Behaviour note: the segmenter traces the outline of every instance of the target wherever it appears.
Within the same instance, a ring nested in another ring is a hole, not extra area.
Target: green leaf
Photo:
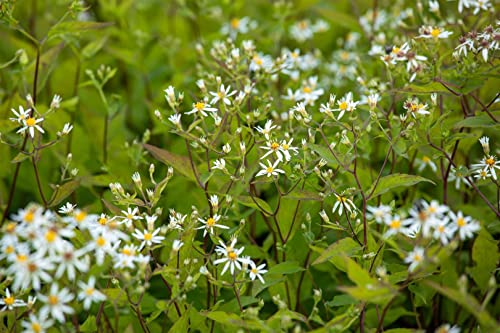
[[[321,201],[324,199],[316,192],[311,191],[307,190],[303,190],[299,189],[293,191],[284,197],[288,199],[301,200],[306,200]]]
[[[364,269],[357,263],[353,260],[345,256],[344,259],[347,263],[347,273],[350,280],[359,286],[366,286],[373,285],[371,286],[377,285],[378,281],[370,276],[369,272]]]
[[[286,275],[295,273],[300,271],[304,271],[305,269],[298,264],[300,263],[293,261],[288,261],[281,263],[271,267],[267,273],[267,274],[271,275],[275,274],[276,275]]]
[[[323,15],[327,19],[333,24],[337,24],[351,31],[361,31],[361,28],[357,20],[352,16],[344,12],[334,9],[329,9],[322,7],[318,7],[314,10],[321,15]]]
[[[248,329],[270,331],[262,322],[255,320],[247,319],[243,319],[238,315],[233,313],[229,313],[222,311],[213,311],[211,312],[202,312],[201,314],[221,324],[234,327],[240,327]]]
[[[189,158],[179,155],[170,152],[152,145],[147,144],[143,144],[143,147],[149,151],[153,156],[154,158],[163,163],[171,166],[177,171],[192,181],[196,181],[195,175],[194,175]]]
[[[332,262],[339,270],[346,271],[346,265],[344,257],[349,256],[349,257],[359,252],[361,249],[360,245],[351,238],[344,238],[332,244],[325,249],[321,249],[316,247],[310,247],[314,250],[320,253],[319,257],[311,265],[316,265],[328,261]]]
[[[401,328],[398,328],[394,329],[384,330],[385,333],[422,333],[426,332],[424,330],[412,329]]]
[[[75,34],[87,31],[93,30],[97,30],[101,29],[106,28],[112,25],[112,23],[106,22],[77,21],[72,21],[70,22],[63,22],[56,25],[51,28],[48,33],[48,37],[49,39],[59,35],[68,34]]]
[[[401,187],[408,187],[416,184],[420,182],[427,182],[431,183],[435,185],[433,181],[423,177],[414,175],[396,173],[386,176],[380,178],[378,184],[374,184],[369,190],[368,193],[371,193],[370,198],[383,194],[389,191],[394,188]],[[373,186],[376,186],[375,189]]]
[[[54,191],[51,198],[48,203],[48,206],[51,207],[58,205],[60,203],[69,196],[80,186],[80,182],[76,180],[72,180],[60,186],[59,185],[53,186],[54,190]]]
[[[388,287],[380,286],[382,285],[372,286],[360,286],[352,287],[344,286],[338,287],[340,290],[347,293],[354,298],[360,301],[382,305],[383,305],[390,301],[391,298],[396,295],[396,292]]]
[[[453,301],[461,305],[462,307],[475,316],[478,321],[483,327],[486,332],[498,332],[498,326],[495,319],[484,309],[481,306],[477,300],[472,296],[466,292],[461,292],[457,290],[437,284],[437,283],[427,280],[423,280],[422,282],[434,289],[441,294],[447,297]]]
[[[235,201],[245,206],[257,209],[257,210],[261,211],[267,215],[267,214],[272,213],[272,210],[268,203],[261,199],[257,197],[243,196],[239,196],[235,198]]]
[[[19,163],[29,158],[30,156],[31,155],[20,152],[11,160],[11,163]]]
[[[424,85],[420,85],[412,84],[409,85],[403,89],[401,89],[401,91],[414,94],[421,94],[442,93],[450,93],[444,86],[437,82],[432,82]]]
[[[328,165],[332,167],[337,167],[339,164],[332,154],[328,148],[317,144],[308,144],[307,147],[311,149],[317,153],[322,158],[326,160]]]
[[[500,255],[498,249],[498,243],[488,232],[485,228],[482,228],[474,242],[472,249],[472,258],[475,264],[475,267],[468,268],[468,272],[483,292],[487,290],[489,281],[491,277],[494,277],[494,272],[497,267],[498,260],[500,259]]]
[[[89,315],[89,316],[85,321],[80,327],[80,332],[97,332],[96,317],[92,315]]]
[[[339,307],[341,306],[355,304],[359,302],[349,295],[342,294],[344,295],[340,295],[334,296],[333,300],[326,303],[328,306],[333,307]]]
[[[189,309],[185,309],[181,317],[175,321],[174,325],[172,326],[168,332],[172,333],[181,332],[188,332],[189,330],[189,321],[190,313]]]
[[[89,59],[93,57],[105,44],[107,42],[108,36],[104,36],[103,38],[97,39],[93,41],[92,41],[83,48],[82,52],[82,56],[85,58]]]
[[[462,127],[473,128],[493,127],[497,127],[500,126],[499,123],[497,123],[486,114],[482,113],[478,115],[473,117],[469,117],[461,121],[457,122],[454,126],[455,129],[458,129]],[[500,119],[500,112],[492,112],[492,114],[496,119]]]

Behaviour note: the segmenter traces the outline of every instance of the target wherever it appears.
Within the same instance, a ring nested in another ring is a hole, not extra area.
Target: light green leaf
[[[423,177],[414,175],[396,173],[387,176],[381,177],[378,183],[373,185],[369,190],[368,193],[371,193],[370,198],[372,198],[385,193],[389,191],[394,188],[401,187],[408,187],[416,184],[420,182],[427,182],[431,183],[435,185],[433,181]],[[372,187],[376,185],[375,189]]]
[[[80,332],[97,332],[96,317],[92,315],[89,315],[89,316],[85,321],[80,327]]]
[[[305,270],[304,268],[300,266],[298,262],[292,261],[288,261],[281,263],[271,267],[267,273],[267,274],[272,275],[272,274],[281,275],[286,275],[295,273],[301,271]]]
[[[360,301],[382,305],[386,304],[396,293],[395,291],[387,287],[379,285],[375,286],[354,286],[356,287],[344,286],[338,287],[341,291],[345,292],[354,298]]]
[[[58,205],[60,203],[69,196],[80,186],[80,182],[76,180],[72,180],[60,186],[59,185],[53,186],[54,190],[54,191],[51,198],[48,203],[48,206],[51,207]]]
[[[320,253],[319,257],[311,265],[316,265],[328,261],[332,262],[337,268],[343,271],[347,270],[344,258],[346,256],[351,256],[359,252],[361,249],[358,243],[351,238],[344,238],[332,244],[325,249],[321,249],[317,247],[310,247],[315,251]]]
[[[401,89],[401,91],[414,94],[422,94],[441,93],[445,93],[450,94],[450,93],[444,86],[437,82],[433,82],[423,85],[421,85],[411,84],[406,87],[403,89]]]
[[[188,332],[189,330],[189,321],[190,313],[189,309],[185,309],[181,317],[175,321],[174,325],[172,326],[168,332],[172,333],[181,332]]]
[[[498,124],[486,114],[482,113],[476,116],[467,118],[456,123],[454,126],[455,129],[458,129],[462,127],[472,128],[495,127],[496,127],[500,126],[499,122]],[[497,119],[500,119],[500,112],[492,112],[493,116]]]
[[[20,152],[11,160],[11,163],[19,163],[29,158],[30,156],[31,155]]]
[[[469,272],[474,280],[483,292],[487,290],[489,279],[495,275],[493,275],[500,257],[498,249],[498,243],[488,232],[485,228],[482,228],[474,242],[472,250],[472,258],[475,264],[475,266],[468,269]]]
[[[239,196],[235,198],[235,202],[236,201],[241,204],[248,207],[254,208],[266,214],[271,213],[272,213],[271,207],[263,200],[257,197],[253,197],[253,199],[249,196]]]
[[[68,34],[75,34],[87,31],[93,30],[97,30],[101,29],[106,28],[112,25],[112,23],[106,22],[77,21],[72,21],[70,22],[63,22],[56,25],[51,28],[48,33],[48,37],[49,39],[59,35]]]
[[[288,199],[301,200],[306,200],[321,201],[324,199],[316,192],[311,191],[307,190],[303,190],[299,189],[293,191],[284,197]]]

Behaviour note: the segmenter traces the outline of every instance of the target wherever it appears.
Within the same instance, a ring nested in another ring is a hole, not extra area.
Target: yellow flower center
[[[400,49],[399,47],[394,46],[392,52],[392,53],[396,54],[399,53]]]
[[[423,156],[422,159],[422,160],[424,163],[428,163],[432,160],[427,156]]]
[[[238,255],[237,256],[236,252],[231,251],[229,252],[228,253],[228,257],[231,261],[235,261],[237,259]]]
[[[464,227],[466,224],[466,222],[464,218],[460,217],[457,220],[457,225],[460,227]]]
[[[430,33],[432,37],[437,38],[441,32],[442,31],[438,28],[433,28],[435,29],[432,29]]]
[[[83,211],[79,211],[74,217],[77,222],[79,223],[81,222],[86,218],[87,214]]]
[[[427,220],[427,216],[426,212],[422,211],[418,213],[418,217],[421,222],[425,222]]]
[[[47,242],[51,243],[55,241],[57,237],[57,232],[56,232],[52,230],[48,230],[45,235],[45,238]]]
[[[260,57],[256,55],[256,56],[253,57],[253,61],[258,65],[259,65],[259,66],[263,64],[263,61],[261,57],[260,59]]]
[[[87,288],[85,292],[87,294],[85,295],[91,296],[94,292],[94,288]]]
[[[251,271],[253,274],[257,274],[257,272],[258,272],[256,268],[252,268]]]
[[[491,167],[495,164],[495,160],[494,158],[490,156],[489,158],[485,160],[485,163],[490,167]]]
[[[272,173],[274,169],[273,168],[272,166],[266,168],[267,173]]]
[[[345,101],[344,101],[339,104],[339,108],[342,110],[346,110],[348,106],[348,103]]]
[[[36,123],[36,119],[32,117],[29,117],[26,121],[26,125],[29,127],[33,127]]]
[[[107,218],[105,217],[100,217],[98,221],[100,223],[98,224],[105,225],[107,222]]]
[[[48,298],[48,303],[51,305],[57,305],[59,301],[57,295],[50,295]]]
[[[4,300],[5,305],[9,306],[14,304],[15,300],[14,296],[9,296],[11,297],[5,297]]]
[[[273,142],[271,145],[271,149],[275,151],[281,146],[276,142]]]
[[[296,52],[292,52],[291,55],[292,58],[294,59],[298,58],[299,54]]]
[[[151,240],[153,236],[152,235],[151,233],[145,233],[144,236],[144,240],[149,241]]]
[[[14,247],[12,245],[8,245],[10,246],[7,246],[5,250],[4,250],[6,254],[12,254],[14,251]]]
[[[34,218],[34,213],[31,211],[27,212],[24,216],[24,220],[28,223],[29,223],[33,222]]]
[[[18,262],[25,262],[27,260],[27,256],[23,254],[18,254],[16,258]]]
[[[131,250],[127,248],[125,248],[122,250],[122,254],[129,256],[131,256],[133,254]]]
[[[337,200],[340,202],[341,202],[345,203],[347,199],[348,198],[339,196],[338,198],[337,196]]]
[[[349,58],[349,53],[344,51],[344,52],[341,53],[341,59],[344,60],[348,60]]]
[[[12,233],[14,232],[16,228],[16,224],[12,222],[10,223],[8,223],[6,227],[6,232],[8,233]]]
[[[205,107],[205,103],[201,102],[197,102],[195,105],[195,108],[199,111],[203,110]]]
[[[415,254],[414,257],[414,261],[418,262],[422,261],[422,258],[419,254]]]
[[[231,19],[230,24],[233,29],[235,29],[239,28],[240,24],[240,20],[236,18],[232,18],[234,19]]]
[[[399,229],[401,225],[401,221],[399,220],[392,220],[390,224],[390,227],[393,229]]]
[[[298,23],[298,27],[303,30],[304,30],[308,27],[308,23],[305,21],[301,21]]]
[[[309,87],[307,86],[303,88],[303,92],[306,93],[311,93],[312,91],[313,90]]]
[[[214,226],[216,222],[214,218],[211,217],[207,219],[207,223],[205,224],[209,227],[213,227]]]
[[[438,226],[438,231],[441,233],[443,233],[445,229],[446,228],[442,225]]]
[[[32,330],[37,333],[38,333],[42,332],[42,330],[41,326],[37,323],[32,323],[31,326]]]
[[[284,144],[281,145],[282,149],[287,150],[289,149],[289,145],[284,143]]]
[[[96,239],[96,243],[99,247],[103,247],[106,243],[106,240],[101,236]]]

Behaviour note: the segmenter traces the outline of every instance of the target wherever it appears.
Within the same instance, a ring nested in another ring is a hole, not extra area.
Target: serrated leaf
[[[344,238],[330,245],[325,249],[315,248],[311,248],[316,251],[320,250],[320,255],[311,265],[316,265],[328,261],[332,262],[338,269],[345,271],[346,267],[344,257],[347,256],[351,256],[354,254],[359,252],[361,248],[358,243],[351,238]]]
[[[106,22],[102,22],[80,21],[72,21],[70,22],[63,22],[56,25],[51,28],[48,33],[48,37],[49,39],[59,35],[68,34],[74,34],[92,30],[97,30],[109,27],[114,23]]]
[[[192,181],[196,181],[196,179],[190,164],[189,158],[179,155],[173,153],[155,146],[148,144],[143,144],[143,147],[149,151],[153,156],[154,158],[163,163],[171,166],[177,171]]]
[[[420,176],[405,174],[401,174],[397,173],[386,176],[380,178],[378,184],[374,184],[369,190],[368,193],[371,193],[370,198],[383,194],[395,188],[400,187],[408,187],[416,184],[420,182],[427,182],[431,183],[435,185],[434,182],[426,178]],[[375,189],[372,187],[376,185]]]
[[[80,186],[80,182],[76,180],[72,180],[60,186],[58,185],[54,187],[54,191],[51,198],[48,203],[48,206],[51,207],[58,205],[60,203],[69,196]]]

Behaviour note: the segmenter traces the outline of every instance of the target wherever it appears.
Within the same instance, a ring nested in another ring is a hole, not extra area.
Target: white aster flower
[[[265,274],[267,272],[266,268],[265,270],[266,264],[264,263],[258,266],[256,266],[255,262],[251,260],[248,260],[249,267],[248,271],[250,279],[254,281],[256,277],[264,284],[265,282],[261,274]]]
[[[65,315],[74,313],[74,309],[67,304],[74,299],[74,295],[70,293],[67,288],[63,288],[60,290],[56,282],[51,285],[50,291],[48,295],[38,295],[41,302],[45,303],[40,310],[40,314],[41,318],[46,318],[50,314],[52,318],[53,318],[61,323],[65,323]]]
[[[281,160],[277,159],[272,165],[268,159],[267,162],[267,166],[262,163],[258,162],[262,168],[256,175],[256,177],[264,175],[267,175],[267,177],[274,176],[279,176],[279,173],[284,174],[286,172],[282,170],[277,168],[277,167]]]
[[[36,119],[35,117],[27,117],[29,118],[22,120],[23,127],[19,129],[16,133],[24,133],[27,131],[32,138],[34,138],[35,133],[35,129],[39,131],[39,132],[43,134],[45,132],[42,127],[38,124],[44,120],[44,118],[40,118]]]
[[[139,229],[135,229],[135,230],[132,236],[141,241],[142,241],[140,245],[138,250],[141,251],[145,246],[146,244],[149,248],[150,247],[154,244],[159,244],[166,238],[162,236],[158,236],[159,231],[160,233],[161,228],[158,228],[152,232],[148,230],[143,230],[142,233]]]
[[[5,290],[5,296],[1,297],[0,300],[0,306],[4,305],[0,309],[0,311],[11,310],[12,310],[16,307],[26,306],[26,303],[22,300],[17,299],[10,291],[8,287]]]
[[[218,223],[221,218],[221,216],[217,214],[213,215],[215,216],[210,217],[207,219],[198,218],[198,221],[204,224],[200,227],[195,228],[198,230],[200,229],[204,229],[203,237],[204,235],[204,238],[209,231],[211,233],[209,234],[214,234],[214,228],[227,229],[229,229],[229,227]]]
[[[106,296],[102,293],[96,289],[95,284],[96,280],[94,276],[90,276],[90,277],[87,283],[85,283],[82,281],[78,281],[78,286],[80,287],[80,291],[78,295],[78,300],[83,301],[83,309],[88,310],[93,302],[101,302],[105,300]]]
[[[240,256],[244,249],[244,247],[237,249],[234,247],[238,239],[234,238],[229,246],[220,241],[221,246],[217,246],[216,251],[219,255],[223,255],[225,257],[215,260],[214,263],[216,265],[224,263],[225,264],[222,270],[221,275],[223,275],[229,268],[232,275],[234,276],[235,268],[241,270],[242,268],[241,264],[248,264],[247,259]]]
[[[425,257],[424,252],[424,248],[416,246],[413,251],[409,252],[407,256],[404,260],[405,263],[410,264],[408,270],[411,272],[413,272],[417,266],[418,266],[424,261]]]

